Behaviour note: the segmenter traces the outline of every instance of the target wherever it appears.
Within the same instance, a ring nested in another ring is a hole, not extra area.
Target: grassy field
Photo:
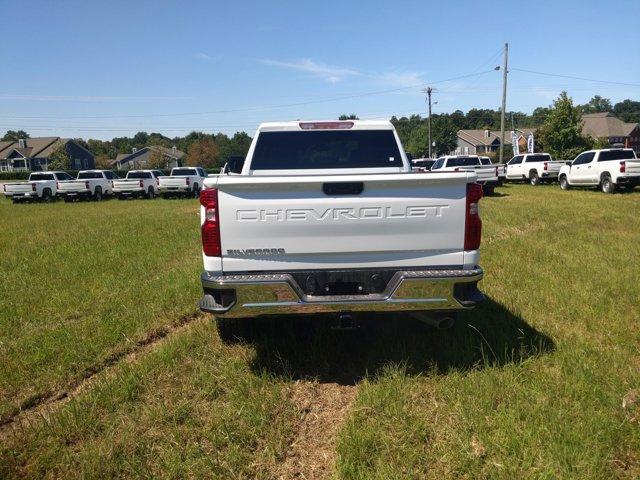
[[[608,196],[594,191],[562,191],[556,186],[506,186],[482,202],[484,232],[482,265],[487,273],[482,288],[489,298],[482,307],[464,314],[452,331],[438,332],[400,315],[371,315],[360,332],[326,331],[320,318],[259,320],[252,344],[231,346],[220,343],[210,318],[196,313],[200,264],[196,201],[145,201],[15,206],[0,200],[0,272],[0,419],[0,477],[91,478],[118,477],[204,478],[278,478],[329,477],[355,479],[384,478],[636,478],[640,475],[640,252],[640,192]]]

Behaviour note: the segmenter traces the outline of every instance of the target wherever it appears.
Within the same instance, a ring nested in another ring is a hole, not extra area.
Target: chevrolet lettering
[[[354,208],[329,208],[322,210],[309,209],[237,210],[236,215],[237,221],[317,221],[346,220],[368,220],[440,217],[448,205],[416,205],[403,207],[375,207],[377,206]]]

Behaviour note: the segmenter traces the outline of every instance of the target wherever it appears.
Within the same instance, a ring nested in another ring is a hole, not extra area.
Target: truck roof
[[[315,130],[393,130],[394,128],[390,121],[382,120],[301,120],[299,121],[277,122],[269,122],[261,123],[258,128],[258,132],[263,131],[292,131]]]

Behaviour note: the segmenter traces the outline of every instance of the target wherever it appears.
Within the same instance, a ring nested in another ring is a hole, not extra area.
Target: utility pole
[[[501,135],[500,144],[499,159],[499,163],[503,164],[503,147],[505,131],[505,116],[506,104],[507,84],[508,62],[508,43],[505,43],[504,57],[503,76],[503,90],[502,97],[501,120]]]
[[[433,89],[431,87],[427,87],[423,92],[427,94],[428,102],[428,157],[432,159],[432,153],[431,120],[431,110],[432,108],[431,97]]]

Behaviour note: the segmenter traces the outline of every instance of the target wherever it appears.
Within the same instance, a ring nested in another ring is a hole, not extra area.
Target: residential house
[[[0,171],[38,171],[47,170],[51,154],[59,148],[64,148],[70,159],[69,169],[95,169],[94,155],[74,140],[57,137],[35,137],[13,141],[0,141]]]
[[[160,146],[149,146],[139,149],[134,148],[131,153],[125,154],[118,154],[115,160],[111,162],[112,167],[121,170],[128,170],[149,167],[149,162],[154,152],[161,153],[165,163],[159,168],[172,168],[182,166],[182,161],[186,154],[175,147],[167,148]],[[157,168],[156,164],[154,167]]]
[[[620,147],[631,148],[640,153],[640,124],[636,123],[626,123],[619,119],[609,112],[603,112],[601,113],[585,114],[582,116],[583,126],[583,134],[596,138],[605,139],[609,142],[612,147]]]
[[[457,133],[457,146],[454,153],[458,155],[474,154],[479,155],[484,155],[498,151],[500,147],[500,132],[493,131],[488,129],[477,129],[473,130],[459,130]],[[521,151],[527,151],[527,139],[532,132],[535,135],[536,128],[522,128],[515,131],[518,138],[518,144]],[[505,136],[504,141],[505,149],[511,148],[513,135],[512,131],[505,131]],[[510,152],[505,152],[506,157],[510,156]]]

